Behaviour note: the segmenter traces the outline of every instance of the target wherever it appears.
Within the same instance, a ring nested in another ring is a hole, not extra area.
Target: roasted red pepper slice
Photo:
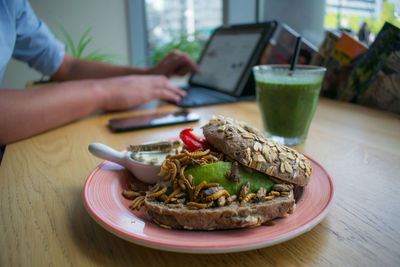
[[[192,127],[188,128],[187,128],[181,131],[179,136],[181,140],[182,140],[186,147],[189,151],[194,151],[198,149],[206,149],[209,147],[208,142],[204,139],[202,139],[192,133],[193,129]]]

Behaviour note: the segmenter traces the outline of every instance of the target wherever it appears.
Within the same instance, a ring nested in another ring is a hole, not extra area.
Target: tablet
[[[202,53],[198,62],[200,74],[192,74],[189,80],[189,86],[207,88],[237,97],[241,95],[247,83],[252,76],[252,67],[258,63],[264,50],[277,26],[277,21],[269,21],[271,22],[253,24],[235,25],[228,27],[221,27],[216,29],[208,41]]]

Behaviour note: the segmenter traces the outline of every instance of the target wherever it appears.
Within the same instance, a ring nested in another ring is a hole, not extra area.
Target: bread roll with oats
[[[243,165],[257,170],[268,175],[293,184],[304,186],[308,184],[312,170],[310,163],[302,154],[291,148],[279,144],[271,140],[266,138],[256,129],[243,122],[238,121],[220,116],[211,118],[209,123],[203,126],[203,132],[207,141],[214,147],[223,153],[229,156]]]
[[[184,150],[179,154],[167,157],[162,166],[160,175],[166,175],[167,183],[159,183],[147,192],[144,202],[147,214],[151,220],[162,227],[170,229],[203,230],[230,229],[259,226],[266,224],[270,225],[273,219],[286,216],[295,210],[295,191],[308,183],[312,170],[309,162],[303,155],[292,149],[278,144],[264,137],[261,132],[248,124],[224,117],[218,116],[211,119],[209,123],[203,126],[203,132],[206,140],[188,140],[205,144],[203,149],[190,151]],[[187,144],[181,135],[182,141]]]

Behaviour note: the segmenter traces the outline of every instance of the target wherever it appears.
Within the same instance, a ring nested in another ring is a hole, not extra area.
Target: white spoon
[[[110,147],[100,143],[91,143],[88,148],[91,153],[97,157],[117,163],[121,165],[131,172],[138,179],[143,182],[150,184],[154,184],[163,179],[165,178],[157,175],[160,171],[160,165],[151,165],[133,160],[129,151],[123,152],[118,151]]]

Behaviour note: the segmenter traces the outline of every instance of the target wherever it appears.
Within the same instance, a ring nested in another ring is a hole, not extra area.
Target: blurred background
[[[155,63],[173,49],[179,49],[189,54],[193,59],[197,60],[207,39],[215,28],[224,25],[260,22],[274,19],[287,25],[300,34],[314,46],[319,47],[324,39],[325,31],[345,31],[358,40],[361,26],[366,23],[365,33],[362,41],[367,45],[371,44],[386,20],[400,28],[400,0],[303,0],[299,1],[285,0],[276,1],[270,0],[252,0],[248,1],[232,0],[121,0],[114,1],[98,0],[72,0],[68,1],[56,0],[31,0],[30,2],[37,15],[45,21],[55,35],[67,45],[67,51],[75,56],[119,64],[128,64],[138,66],[147,66]],[[24,88],[27,81],[46,78],[23,63],[13,60],[9,63],[0,88]]]

